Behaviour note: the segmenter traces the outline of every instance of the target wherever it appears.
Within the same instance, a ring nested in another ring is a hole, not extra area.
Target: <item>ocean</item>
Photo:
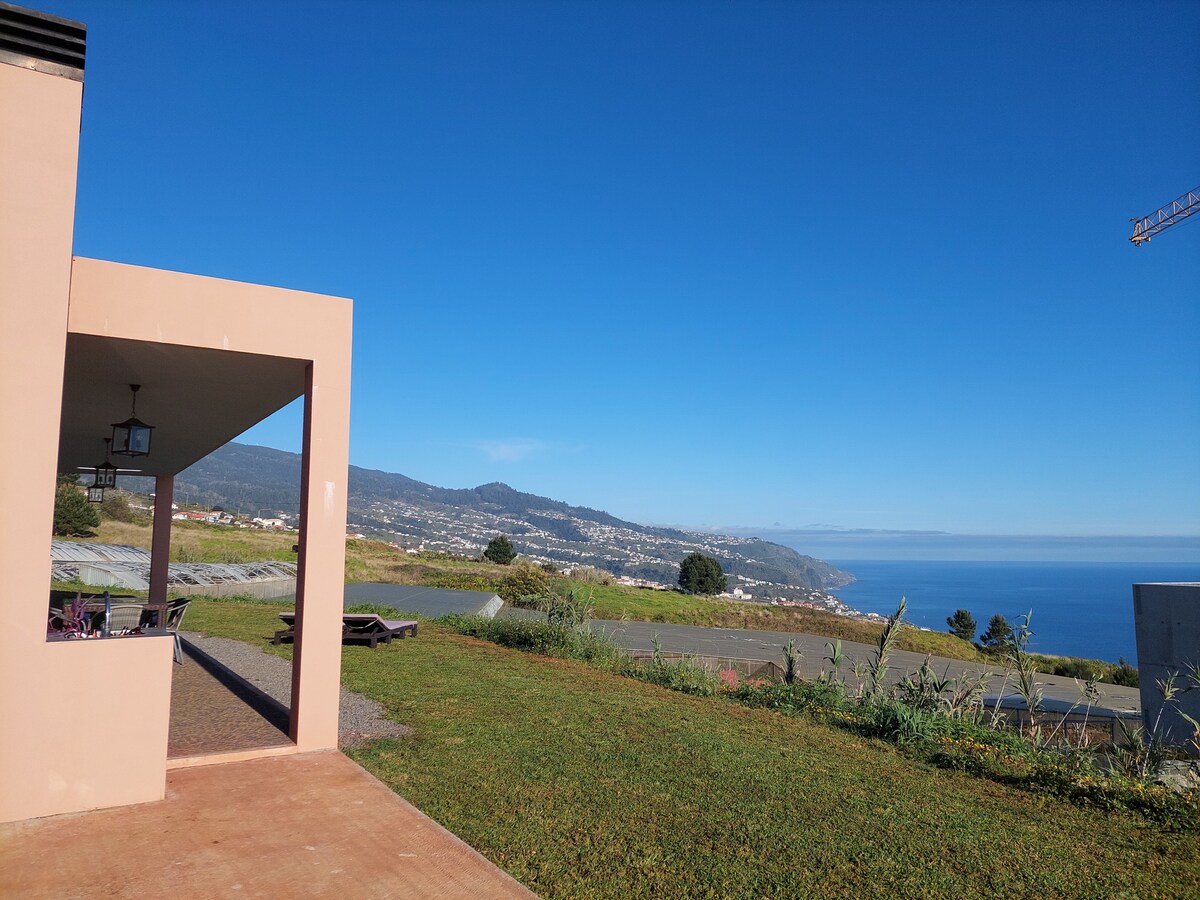
[[[888,615],[894,613],[901,597],[907,597],[909,622],[936,630],[947,630],[946,618],[962,607],[972,613],[982,634],[993,614],[999,612],[1013,625],[1032,608],[1030,649],[1036,652],[1101,659],[1114,662],[1122,657],[1137,666],[1131,584],[1142,582],[1200,582],[1200,564],[1156,563],[969,562],[958,561],[828,560],[835,566],[856,576],[857,582],[831,592],[856,609]]]

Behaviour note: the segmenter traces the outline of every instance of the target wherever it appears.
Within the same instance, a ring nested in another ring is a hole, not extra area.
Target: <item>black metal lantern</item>
[[[106,445],[105,458],[103,462],[94,467],[94,482],[92,486],[102,489],[115,487],[118,468],[109,461],[109,449],[111,442],[111,438],[104,439]]]
[[[130,388],[133,393],[133,402],[130,418],[123,422],[112,424],[112,453],[133,457],[149,455],[153,427],[136,418],[136,397],[141,385],[131,384]]]
[[[103,502],[104,496],[104,487],[97,484],[94,484],[87,487],[87,500],[91,503],[99,503]]]

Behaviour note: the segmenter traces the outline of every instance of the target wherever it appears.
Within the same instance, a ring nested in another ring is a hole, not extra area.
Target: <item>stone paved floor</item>
[[[168,749],[168,759],[213,753],[288,745],[288,709],[203,655],[187,650],[184,665],[173,665],[173,674]]]
[[[463,842],[416,809],[339,752],[327,751],[168,771],[165,801],[0,825],[0,897],[58,900],[189,898],[415,898],[503,900],[535,896]]]

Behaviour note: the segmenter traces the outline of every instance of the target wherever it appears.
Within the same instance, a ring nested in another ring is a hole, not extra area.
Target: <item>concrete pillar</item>
[[[167,601],[168,579],[168,569],[170,557],[170,535],[171,531],[174,476],[159,474],[156,478],[151,557],[151,566],[149,590],[149,604],[164,608]],[[159,624],[165,624],[165,619],[160,612]]]
[[[1177,686],[1182,690],[1194,684],[1186,676],[1189,665],[1200,666],[1200,583],[1133,584],[1134,611],[1141,701],[1145,728],[1150,734],[1157,727],[1157,735],[1170,744],[1185,745],[1194,737],[1194,729],[1178,714],[1181,710],[1200,722],[1200,685],[1188,692],[1179,694],[1174,702],[1165,704],[1157,682],[1166,679],[1171,671],[1180,674]]]
[[[306,376],[297,589],[297,615],[292,687],[291,736],[301,751],[337,747],[341,646],[341,616],[343,607],[346,505],[347,499],[349,404],[349,340],[344,355],[321,365],[309,363]]]

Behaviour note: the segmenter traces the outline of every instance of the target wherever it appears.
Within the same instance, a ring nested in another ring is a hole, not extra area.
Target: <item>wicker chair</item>
[[[109,621],[109,628],[111,632],[137,628],[141,623],[142,615],[144,608],[141,604],[112,604]],[[104,614],[102,610],[92,618],[95,623],[97,615],[102,622]]]

